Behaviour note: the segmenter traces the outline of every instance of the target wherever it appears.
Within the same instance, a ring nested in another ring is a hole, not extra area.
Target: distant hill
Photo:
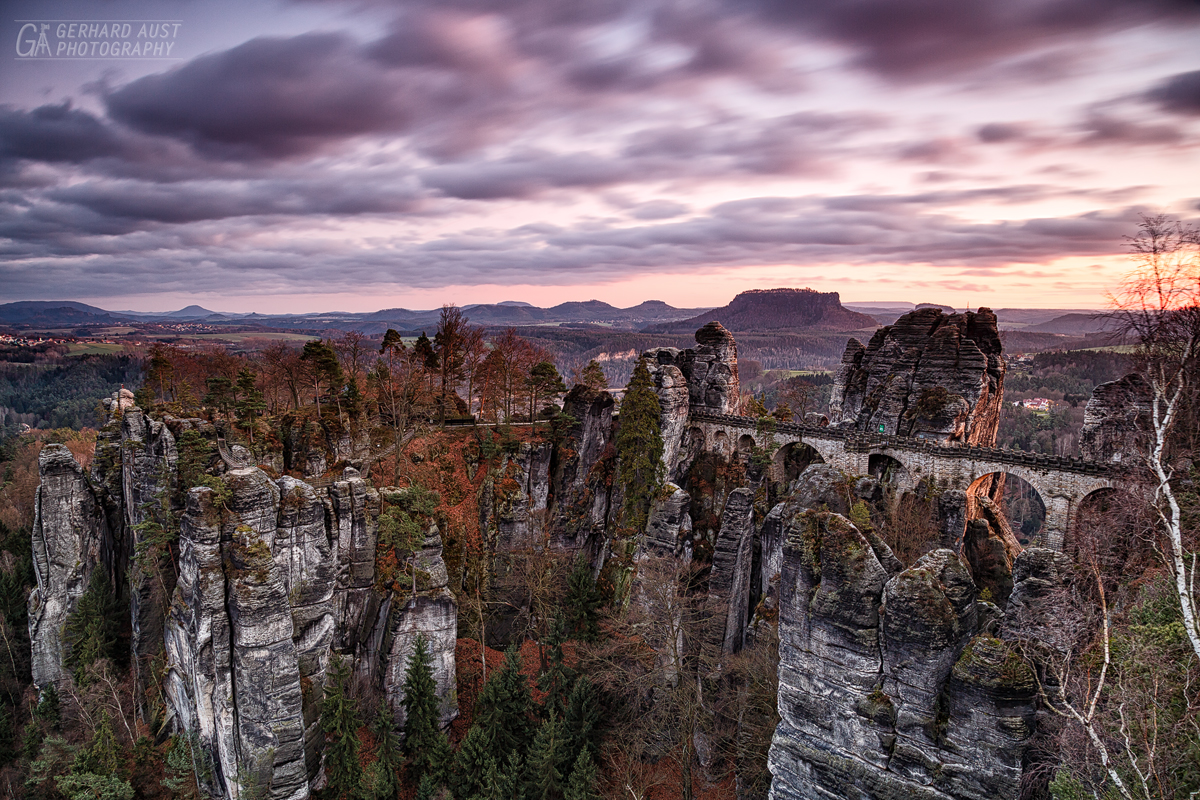
[[[809,289],[780,288],[767,290],[752,290],[740,293],[725,307],[714,309],[690,319],[647,327],[647,331],[681,333],[693,331],[711,321],[717,321],[732,332],[785,330],[794,331],[846,331],[877,327],[877,322],[872,316],[848,310],[841,305],[838,292],[824,293]]]
[[[1021,330],[1028,332],[1039,332],[1072,335],[1082,335],[1112,331],[1116,330],[1118,322],[1111,314],[1095,313],[1069,313],[1035,325],[1027,326]]]
[[[112,324],[128,321],[128,317],[112,313],[100,308],[73,301],[21,301],[0,305],[0,324],[58,327],[93,324]]]
[[[465,305],[463,309],[472,324],[494,327],[593,323],[631,329],[639,328],[649,323],[683,319],[698,313],[701,309],[677,309],[661,301],[647,301],[627,309],[621,309],[599,300],[566,302],[549,308],[542,308],[525,303],[510,301],[494,304]],[[413,310],[398,308],[384,310],[359,316],[364,321],[409,330],[423,329],[432,330],[438,321],[440,310]]]
[[[204,308],[198,305],[193,304],[177,311],[167,313],[161,316],[176,318],[202,318],[219,314],[218,313]]]

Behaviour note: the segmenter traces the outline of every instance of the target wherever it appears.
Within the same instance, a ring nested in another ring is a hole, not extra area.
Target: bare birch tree
[[[1165,556],[1181,608],[1185,630],[1196,657],[1200,661],[1200,605],[1197,601],[1196,573],[1197,557],[1195,541],[1185,541],[1184,513],[1172,482],[1193,436],[1177,436],[1180,428],[1195,424],[1188,413],[1195,410],[1195,395],[1200,374],[1200,229],[1160,215],[1142,217],[1138,233],[1127,240],[1136,266],[1113,299],[1122,332],[1135,340],[1134,363],[1151,390],[1151,436],[1145,459],[1154,479],[1153,500],[1167,542]]]

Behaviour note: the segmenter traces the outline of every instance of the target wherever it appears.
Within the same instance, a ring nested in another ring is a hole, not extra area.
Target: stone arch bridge
[[[884,459],[892,459],[902,467],[891,477],[898,492],[910,491],[927,478],[943,489],[960,489],[969,492],[985,478],[996,473],[1015,475],[1030,484],[1041,498],[1047,512],[1040,535],[1045,545],[1060,550],[1082,502],[1093,493],[1108,489],[1133,490],[1128,472],[1117,465],[1087,461],[1077,458],[1055,457],[989,447],[943,445],[933,441],[800,424],[779,423],[773,431],[759,430],[756,419],[732,415],[692,412],[684,447],[691,452],[712,451],[728,456],[757,447],[772,453],[771,480],[785,481],[784,462],[788,450],[797,444],[808,445],[828,464],[852,475],[866,475]]]

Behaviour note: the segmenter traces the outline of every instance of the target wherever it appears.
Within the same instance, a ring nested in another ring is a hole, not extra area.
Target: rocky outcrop
[[[1034,690],[1032,676],[1005,644],[982,631],[984,614],[966,564],[951,550],[936,550],[890,579],[865,536],[842,515],[809,510],[786,518],[779,614],[780,655],[779,722],[770,751],[771,797],[781,799],[856,797],[861,800],[1017,798],[1025,745],[1032,732]]]
[[[457,716],[455,647],[457,636],[457,607],[453,596],[447,587],[448,577],[443,557],[441,536],[436,526],[431,525],[422,548],[415,558],[416,589],[414,594],[412,584],[396,585],[382,604],[369,651],[362,661],[379,671],[386,701],[398,725],[405,724],[403,683],[410,658],[415,651],[418,637],[423,637],[432,661],[431,666],[438,696],[442,698],[441,723],[446,726]]]
[[[353,654],[361,672],[381,687],[400,725],[404,668],[419,634],[427,639],[446,724],[458,713],[453,700],[457,609],[448,588],[439,534],[433,527],[416,559],[417,592],[414,597],[410,584],[374,589],[374,553],[380,498],[352,469],[323,494],[291,476],[272,481],[257,467],[230,469],[225,476],[226,498],[205,487],[191,490],[180,528],[180,576],[166,632],[168,667],[166,691],[177,729],[196,730],[212,779],[207,789],[214,797],[233,797],[240,781],[269,786],[268,797],[303,798],[319,773],[325,736],[318,723],[326,671],[335,651]]]
[[[697,331],[695,335],[697,346],[691,353],[690,363],[683,369],[689,384],[691,404],[694,408],[715,413],[730,414],[737,413],[740,397],[740,386],[737,365],[737,348],[733,335],[718,322],[709,322]]]
[[[174,590],[175,572],[163,542],[165,533],[172,524],[169,518],[179,510],[176,505],[176,445],[172,433],[162,422],[151,420],[137,407],[126,407],[120,421],[121,480],[121,506],[124,518],[121,539],[131,549],[128,576],[132,638],[131,645],[139,694],[149,685],[154,676],[143,674],[149,667],[148,660],[161,651],[167,606]]]
[[[229,494],[224,503],[207,487],[192,489],[181,525],[180,576],[165,639],[169,670],[165,688],[179,728],[197,732],[201,753],[197,755],[212,768],[198,771],[212,776],[205,789],[215,797],[236,797],[241,786],[259,786],[272,798],[307,798],[309,790],[304,744],[303,695],[284,574],[275,558],[279,490],[260,469],[248,468],[231,471],[227,477]]]
[[[515,454],[505,456],[498,467],[485,481],[480,500],[481,529],[498,552],[510,552],[544,547],[546,543],[552,448],[550,444],[522,442]]]
[[[601,537],[607,515],[610,471],[615,467],[615,449],[612,444],[614,401],[610,393],[577,384],[564,399],[564,413],[575,420],[559,447],[552,481],[553,519],[550,543],[553,549],[579,551],[590,541]]]
[[[329,533],[334,542],[336,587],[333,598],[333,610],[336,632],[333,647],[346,652],[353,652],[364,633],[363,626],[373,618],[372,597],[378,522],[381,506],[379,493],[352,468],[346,468],[342,479],[329,487],[325,503]]]
[[[987,308],[961,314],[943,314],[939,309],[927,308],[907,313],[894,324],[878,330],[865,347],[855,339],[849,340],[836,376],[830,403],[831,424],[850,429],[976,445],[993,445],[998,426],[1006,366],[994,314]]]
[[[280,497],[278,518],[273,551],[275,564],[283,582],[292,617],[292,638],[296,649],[297,669],[301,686],[306,768],[309,777],[318,774],[325,735],[319,724],[321,689],[324,685],[336,628],[334,598],[336,583],[336,565],[333,555],[333,546],[326,530],[324,504],[310,485],[286,475],[277,482]]]
[[[737,348],[733,335],[718,322],[710,322],[695,332],[697,347],[680,351],[676,348],[656,348],[642,354],[650,365],[673,366],[679,370],[687,384],[689,406],[693,411],[729,414],[737,413],[740,396],[740,386],[737,368]],[[670,385],[674,388],[677,380],[672,379]]]
[[[957,551],[961,548],[968,516],[968,498],[966,492],[960,489],[948,489],[941,492],[937,497],[937,523],[940,536],[940,546],[946,548]]]
[[[662,461],[666,475],[673,476],[678,463],[688,420],[690,391],[687,379],[681,369],[673,362],[678,359],[679,351],[674,348],[661,348],[644,354],[654,387],[660,403],[660,429],[663,442]]]
[[[749,613],[750,582],[752,562],[754,489],[740,488],[731,492],[722,516],[720,530],[715,544],[706,609],[710,619],[703,649],[707,662],[715,666],[723,655],[739,652],[743,645]]]
[[[691,558],[690,546],[691,522],[688,511],[690,495],[674,484],[666,483],[652,500],[648,515],[645,535],[639,539],[636,560],[654,556]]]
[[[1129,374],[1116,381],[1101,384],[1095,388],[1086,406],[1084,420],[1080,433],[1080,449],[1082,457],[1093,461],[1135,464],[1146,457],[1152,429],[1151,388],[1139,374]]]
[[[35,685],[42,688],[61,680],[66,674],[63,667],[66,645],[62,639],[64,625],[97,570],[109,570],[111,563],[111,539],[103,508],[82,469],[67,448],[60,444],[47,444],[37,457],[41,483],[36,492],[32,536],[34,569],[36,584],[28,599],[32,676]]]

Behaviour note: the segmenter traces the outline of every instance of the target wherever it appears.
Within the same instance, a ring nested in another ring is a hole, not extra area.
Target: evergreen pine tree
[[[661,408],[645,359],[641,357],[636,365],[620,408],[616,447],[618,459],[618,479],[624,494],[623,512],[626,525],[634,531],[640,531],[644,528],[651,498],[661,482],[663,443],[661,432]]]
[[[108,577],[103,568],[93,570],[86,592],[80,597],[73,612],[68,616],[64,631],[64,641],[69,647],[64,663],[72,672],[75,682],[80,685],[87,685],[86,669],[98,659],[114,657],[117,643],[118,605],[113,595]]]
[[[431,775],[427,773],[421,777],[416,794],[416,800],[434,800],[437,788],[437,785]]]
[[[435,741],[440,733],[440,719],[436,689],[430,658],[424,636],[418,635],[415,647],[406,667],[403,704],[405,712],[405,734],[403,752],[410,760],[410,773],[414,781],[419,781],[420,777],[434,769],[433,759],[437,751]]]
[[[169,790],[174,798],[196,798],[198,793],[194,769],[194,748],[198,747],[198,736],[193,730],[183,734],[172,737],[171,744],[167,752],[164,765],[164,774],[160,784]]]
[[[566,731],[561,719],[552,711],[547,721],[542,724],[530,748],[527,763],[527,772],[526,795],[529,800],[560,800],[564,783],[562,772],[566,742],[565,739]]]
[[[358,731],[360,723],[355,700],[349,693],[351,675],[348,663],[339,657],[332,662],[326,686],[321,720],[323,729],[326,734],[325,769],[329,797],[339,800],[357,800],[362,794],[363,771],[359,758],[359,746]]]
[[[599,609],[602,602],[602,597],[594,582],[586,559],[582,558],[577,559],[573,570],[569,576],[564,608],[569,636],[585,642],[595,641],[599,635]]]
[[[543,704],[543,709],[546,714],[552,710],[561,718],[565,715],[567,697],[574,679],[574,672],[565,664],[562,646],[565,635],[565,624],[561,616],[557,616],[553,622],[547,642],[549,650],[549,662],[546,669],[538,678],[538,686],[546,695]]]
[[[42,692],[34,713],[38,718],[46,722],[52,729],[56,730],[60,727],[61,716],[59,696],[55,684],[50,683]]]
[[[564,720],[570,745],[569,756],[573,761],[581,751],[588,751],[593,760],[599,752],[598,741],[600,713],[595,685],[585,676],[580,676],[575,682],[568,698],[566,715]]]
[[[580,376],[580,383],[595,389],[608,389],[607,379],[602,368],[597,361],[591,360],[583,369]]]
[[[524,800],[526,779],[523,759],[518,752],[513,751],[509,756],[500,778],[499,788],[501,797],[507,800]]]
[[[400,787],[399,770],[403,763],[398,740],[394,731],[394,719],[386,703],[381,703],[372,728],[376,743],[375,777],[373,789],[376,800],[394,800]]]
[[[491,676],[481,692],[476,705],[476,720],[487,734],[492,747],[491,753],[498,763],[505,763],[510,752],[524,753],[533,735],[532,715],[534,707],[527,681],[521,670],[520,656],[515,646],[511,646],[506,650],[504,666]]]
[[[595,791],[597,772],[593,759],[588,749],[583,748],[574,763],[564,794],[564,800],[600,800]]]
[[[239,370],[236,386],[239,398],[236,404],[236,409],[239,416],[247,422],[247,426],[250,432],[251,441],[253,441],[253,426],[255,417],[259,416],[265,412],[267,408],[263,393],[256,387],[256,376],[249,367]]]
[[[482,792],[484,777],[488,772],[489,767],[495,771],[495,761],[491,754],[491,743],[487,734],[480,725],[473,725],[462,742],[455,758],[451,781],[456,798],[470,798]]]

